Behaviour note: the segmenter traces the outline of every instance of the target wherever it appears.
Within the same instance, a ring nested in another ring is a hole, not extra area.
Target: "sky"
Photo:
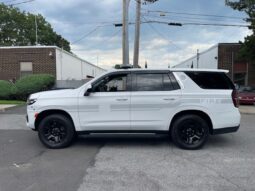
[[[122,23],[122,0],[36,0],[32,2],[14,5],[22,10],[43,15],[51,24],[55,31],[68,40],[71,44],[71,51],[78,56],[94,64],[106,69],[110,69],[116,64],[122,64],[122,27],[115,27],[114,23]],[[142,23],[141,28],[140,51],[139,65],[144,67],[146,60],[149,68],[164,68],[171,67],[195,55],[198,49],[201,52],[218,43],[232,43],[242,41],[250,32],[247,28],[243,27],[201,26],[194,25],[170,26],[166,24],[152,23]],[[157,21],[185,23],[198,23],[225,24],[246,25],[242,18],[247,18],[245,14],[227,7],[224,0],[161,0],[152,4],[142,5],[142,21]],[[133,51],[135,26],[132,24],[135,20],[135,8],[136,0],[130,0],[129,13],[129,19],[130,23],[129,28],[130,62],[132,65],[133,59]],[[24,0],[11,0],[13,2],[21,2]],[[217,17],[207,16],[200,15],[217,15]],[[10,0],[1,0],[0,2],[6,2]]]

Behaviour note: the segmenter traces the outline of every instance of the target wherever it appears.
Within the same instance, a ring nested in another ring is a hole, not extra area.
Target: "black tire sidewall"
[[[75,133],[74,127],[70,119],[63,115],[58,114],[54,114],[52,115],[46,116],[40,123],[38,127],[38,135],[40,140],[45,146],[49,148],[54,149],[64,148],[70,145],[73,139],[74,139]],[[52,144],[47,141],[43,134],[43,129],[48,122],[54,119],[60,121],[64,124],[64,128],[65,128],[67,132],[67,136],[66,137],[63,141],[63,142],[56,144]]]
[[[209,132],[209,128],[208,124],[204,119],[197,115],[183,115],[175,120],[172,127],[171,128],[171,137],[173,142],[179,147],[183,149],[190,150],[194,150],[202,148],[207,141],[208,140]],[[199,123],[201,124],[201,126],[204,130],[204,135],[202,139],[198,144],[194,145],[189,145],[185,143],[180,139],[178,134],[178,130],[180,127],[180,125],[186,120],[194,120]]]

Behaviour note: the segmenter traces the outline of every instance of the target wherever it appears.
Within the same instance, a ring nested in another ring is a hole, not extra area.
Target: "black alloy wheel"
[[[171,132],[172,139],[175,144],[181,148],[191,150],[198,149],[202,147],[206,142],[208,138],[209,132],[209,127],[207,123],[204,119],[199,116],[195,115],[185,115],[180,117],[174,122],[174,123],[172,127]]]
[[[63,115],[53,114],[55,115],[50,115],[44,118],[41,122],[38,127],[38,134],[40,139],[43,144],[49,148],[55,149],[62,148],[69,146],[75,136],[75,133],[73,125],[69,118]]]

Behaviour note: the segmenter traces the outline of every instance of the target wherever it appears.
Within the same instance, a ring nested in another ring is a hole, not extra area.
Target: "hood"
[[[72,89],[66,89],[62,90],[56,90],[46,91],[40,92],[33,94],[30,95],[30,99],[47,98],[56,98],[69,97],[73,97],[75,94],[76,90]]]

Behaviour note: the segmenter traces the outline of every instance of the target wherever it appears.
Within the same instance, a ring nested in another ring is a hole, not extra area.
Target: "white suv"
[[[209,135],[234,132],[238,130],[240,123],[240,114],[238,108],[238,100],[236,91],[233,84],[226,74],[226,70],[207,70],[183,69],[161,70],[128,69],[124,70],[116,70],[108,72],[99,77],[94,79],[77,89],[62,90],[42,92],[31,95],[28,100],[27,113],[27,125],[32,129],[38,131],[39,137],[42,143],[50,148],[62,148],[70,145],[76,134],[107,133],[165,133],[170,135],[174,143],[178,146],[185,149],[197,149],[203,146],[207,140]]]

